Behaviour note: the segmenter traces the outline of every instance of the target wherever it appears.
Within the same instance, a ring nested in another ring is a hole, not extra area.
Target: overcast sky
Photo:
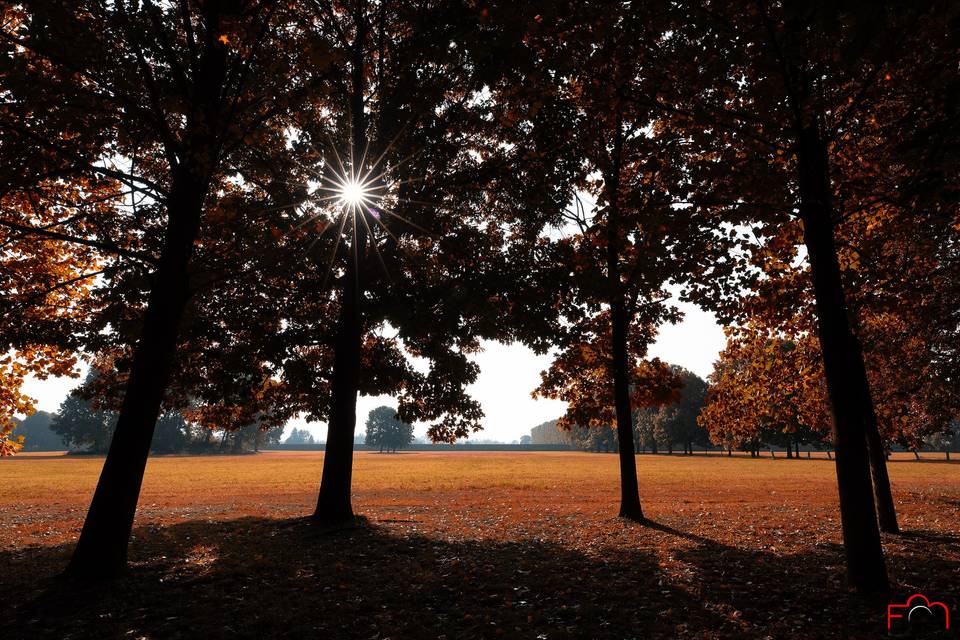
[[[548,356],[537,356],[521,345],[503,345],[491,342],[485,344],[485,351],[474,357],[481,369],[478,381],[470,387],[470,392],[482,405],[485,415],[483,431],[475,435],[474,439],[489,439],[509,442],[529,433],[531,427],[562,415],[565,403],[548,400],[533,400],[529,394],[539,383],[539,373],[549,365]],[[680,303],[679,307],[685,312],[684,322],[663,327],[650,354],[671,363],[680,365],[705,378],[710,372],[714,362],[724,345],[724,336],[713,315],[702,311],[692,305]],[[24,391],[38,400],[37,409],[55,412],[70,390],[79,383],[80,379],[58,378],[44,381],[28,380]],[[358,431],[362,430],[368,411],[382,404],[396,405],[390,397],[360,397],[358,404]],[[326,426],[322,424],[306,424],[302,419],[290,423],[288,429],[306,426],[318,439],[325,439]],[[425,434],[425,427],[417,427],[417,435]]]

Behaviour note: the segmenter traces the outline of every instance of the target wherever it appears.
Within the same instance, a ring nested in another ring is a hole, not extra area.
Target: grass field
[[[619,488],[615,455],[557,452],[357,453],[354,506],[367,520],[351,530],[323,531],[301,517],[313,510],[323,453],[282,453],[229,457],[157,457],[149,462],[131,549],[131,572],[115,585],[76,593],[71,585],[53,579],[70,554],[103,458],[27,455],[0,461],[0,597],[14,612],[0,620],[0,637],[130,637],[451,638],[476,637],[559,638],[745,638],[878,637],[886,633],[886,602],[862,602],[845,591],[833,464],[828,460],[664,456],[638,456],[642,500],[652,526],[639,526],[615,518]],[[919,591],[954,604],[960,582],[960,464],[900,460],[889,464],[903,535],[883,537],[896,598]]]

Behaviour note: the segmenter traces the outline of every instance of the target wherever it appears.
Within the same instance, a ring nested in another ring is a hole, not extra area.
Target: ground
[[[103,458],[27,455],[0,461],[0,601],[7,607],[0,619],[0,638],[482,638],[874,638],[886,636],[886,599],[862,600],[845,589],[833,462],[825,460],[649,455],[638,456],[641,491],[648,527],[616,519],[618,484],[616,455],[557,452],[357,453],[354,506],[365,518],[358,527],[345,530],[321,529],[302,517],[313,510],[323,453],[275,453],[233,457],[156,457],[148,465],[130,552],[130,572],[113,585],[81,588],[55,578],[68,560]],[[883,537],[896,601],[918,591],[948,603],[955,615],[960,575],[960,464],[899,459],[889,464],[903,535]]]

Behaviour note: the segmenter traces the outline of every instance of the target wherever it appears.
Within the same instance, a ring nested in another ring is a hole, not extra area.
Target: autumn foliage
[[[893,444],[910,447],[945,431],[960,412],[960,219],[957,211],[956,7],[937,1],[906,4],[707,1],[662,3],[340,0],[127,2],[25,0],[0,10],[0,455],[20,447],[11,418],[34,408],[22,390],[27,377],[72,375],[81,358],[97,371],[79,393],[117,413],[117,425],[69,571],[77,577],[113,577],[123,569],[157,417],[174,409],[209,430],[275,429],[297,415],[329,425],[315,522],[342,525],[353,521],[352,481],[357,395],[392,395],[401,421],[425,425],[432,440],[452,442],[480,429],[483,409],[468,389],[480,372],[472,357],[486,340],[521,343],[553,358],[534,394],[568,403],[560,427],[617,430],[621,516],[644,523],[634,451],[636,411],[678,405],[683,375],[648,353],[662,325],[682,320],[675,297],[715,313],[729,331],[700,423],[726,447],[827,440],[834,446],[841,522],[851,583],[860,590],[884,592],[888,585],[880,531],[899,532],[885,455]]]

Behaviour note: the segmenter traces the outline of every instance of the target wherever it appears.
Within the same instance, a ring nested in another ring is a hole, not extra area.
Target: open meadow
[[[846,592],[833,463],[827,460],[701,456],[638,456],[640,486],[648,527],[617,519],[618,471],[616,455],[562,452],[357,453],[354,475],[354,507],[366,518],[355,529],[321,529],[302,517],[313,511],[323,453],[319,452],[271,452],[245,456],[153,457],[148,464],[125,578],[110,586],[74,592],[70,584],[53,579],[69,559],[103,458],[30,454],[0,461],[0,558],[0,595],[11,610],[0,623],[1,638],[327,637],[708,638],[876,637],[886,633],[886,602],[857,600]],[[889,464],[903,535],[883,537],[895,598],[919,591],[954,604],[960,579],[960,467],[955,463],[898,459]]]

